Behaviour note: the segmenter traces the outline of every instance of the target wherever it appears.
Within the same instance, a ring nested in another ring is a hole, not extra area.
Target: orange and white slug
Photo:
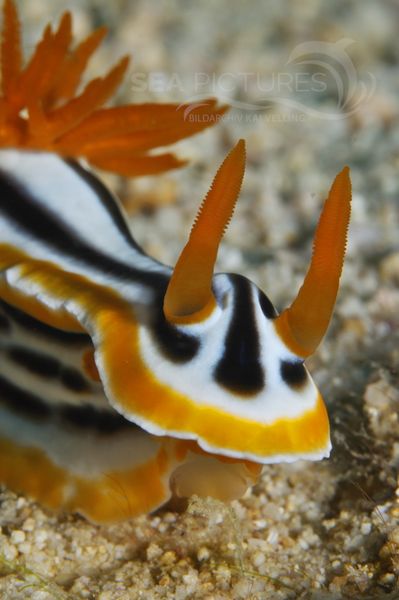
[[[218,247],[237,200],[244,172],[245,144],[241,140],[225,159],[199,212],[189,238],[173,270],[152,259],[135,243],[118,202],[95,176],[72,158],[84,157],[93,164],[127,174],[146,173],[176,166],[173,158],[159,159],[146,151],[191,134],[200,129],[185,123],[174,106],[149,105],[99,109],[97,95],[103,102],[118,74],[96,81],[97,92],[73,98],[88,52],[84,43],[69,54],[70,20],[65,16],[55,34],[47,29],[27,68],[21,68],[17,19],[13,3],[5,1],[2,53],[3,94],[0,103],[0,381],[0,482],[25,492],[49,506],[78,511],[97,523],[117,520],[155,509],[175,494],[182,497],[195,493],[228,499],[240,496],[258,477],[262,464],[328,457],[330,450],[329,423],[323,401],[302,361],[315,351],[326,331],[335,301],[343,262],[350,211],[350,184],[347,167],[334,180],[317,228],[313,256],[304,283],[292,305],[279,315],[266,295],[242,275],[213,274]],[[45,70],[32,99],[26,84]],[[224,112],[213,104],[206,109],[215,115]],[[86,41],[87,47],[97,45],[95,34]],[[42,45],[52,49],[36,58]]]

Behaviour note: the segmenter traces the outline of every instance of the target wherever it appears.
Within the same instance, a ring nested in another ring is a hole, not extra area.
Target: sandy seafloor
[[[241,500],[227,507],[211,501],[193,500],[186,512],[144,516],[117,526],[98,527],[73,514],[54,515],[29,500],[3,489],[0,495],[0,597],[8,600],[89,599],[269,599],[399,598],[399,441],[398,420],[399,398],[399,150],[399,4],[392,1],[251,0],[135,2],[126,0],[79,2],[68,2],[75,16],[75,31],[80,38],[96,25],[107,23],[111,31],[107,42],[91,62],[91,73],[103,72],[122,53],[133,55],[133,65],[119,98],[124,101],[181,101],[194,98],[206,74],[216,80],[205,91],[237,105],[218,126],[177,146],[180,155],[191,159],[190,166],[170,174],[127,182],[108,175],[106,181],[122,195],[132,217],[133,232],[149,253],[172,265],[183,244],[197,206],[223,156],[240,136],[248,142],[247,171],[239,205],[219,255],[218,270],[242,272],[264,289],[280,309],[292,300],[307,268],[312,236],[322,202],[335,174],[346,164],[351,166],[353,185],[353,211],[348,252],[335,314],[326,339],[308,365],[328,404],[334,449],[329,461],[265,467],[261,482]],[[46,19],[58,16],[66,3],[56,0],[18,2],[24,16],[26,49],[30,51]],[[139,91],[132,73],[141,73],[145,86]],[[272,92],[277,101],[262,109]]]

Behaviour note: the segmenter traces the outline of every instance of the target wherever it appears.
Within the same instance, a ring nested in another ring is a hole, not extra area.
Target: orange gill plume
[[[56,31],[48,24],[27,65],[23,67],[19,20],[13,0],[5,0],[3,10],[3,28],[1,50],[0,147],[13,147],[53,151],[67,157],[85,157],[92,165],[126,176],[150,174],[181,166],[186,163],[170,153],[152,155],[148,152],[160,146],[168,145],[217,123],[228,107],[218,107],[214,99],[205,100],[199,106],[152,103],[101,108],[111,97],[121,82],[130,61],[126,56],[104,76],[91,80],[80,93],[76,93],[89,59],[107,32],[104,27],[97,29],[74,49],[70,49],[72,38],[72,20],[69,12],[64,13]]]
[[[216,175],[210,189],[199,210],[187,243],[180,255],[168,286],[164,301],[164,313],[167,320],[175,324],[186,324],[198,322],[208,317],[216,306],[216,302],[212,290],[212,281],[214,265],[216,260],[218,248],[226,228],[231,218],[240,190],[245,168],[245,140],[240,140],[223,162]]]
[[[283,311],[275,322],[278,333],[290,349],[296,354],[305,358],[314,352],[326,333],[336,299],[344,259],[350,215],[351,185],[349,174],[349,168],[345,167],[336,177],[331,188],[320,217],[314,240],[313,254],[310,265],[303,284],[296,298],[289,308]]]

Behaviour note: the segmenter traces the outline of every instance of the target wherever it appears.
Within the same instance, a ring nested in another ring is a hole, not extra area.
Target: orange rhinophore
[[[311,263],[303,284],[294,302],[279,317],[276,321],[277,328],[285,343],[296,353],[305,358],[314,352],[325,334],[330,320],[337,295],[340,275],[342,270],[346,246],[350,213],[351,185],[349,177],[349,168],[345,167],[337,176],[333,184],[321,215],[315,236],[313,252]]]
[[[187,243],[181,254],[175,267],[164,299],[164,310],[166,318],[175,324],[190,323],[200,320],[209,314],[216,304],[212,291],[212,282],[214,266],[216,260],[218,248],[225,230],[233,214],[235,204],[239,194],[245,168],[245,140],[241,140],[226,158],[215,176],[212,186],[200,207]]]
[[[167,145],[194,134],[217,122],[227,107],[218,107],[213,99],[204,100],[199,106],[152,103],[103,108],[121,82],[130,61],[126,56],[103,77],[98,77],[89,82],[81,92],[77,92],[88,61],[107,31],[102,26],[72,50],[71,16],[69,12],[64,13],[57,29],[53,31],[50,25],[47,26],[27,65],[23,67],[20,34],[20,27],[15,5],[12,0],[5,0],[3,14],[3,34],[1,48],[1,67],[2,93],[0,99],[0,147],[13,147],[51,151],[66,157],[86,158],[90,164],[126,176],[150,174],[178,167],[186,163],[170,153],[154,155],[150,153],[155,148]],[[190,115],[185,114],[188,107]]]

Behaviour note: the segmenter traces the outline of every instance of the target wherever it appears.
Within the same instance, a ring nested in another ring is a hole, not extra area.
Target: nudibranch
[[[173,270],[148,256],[134,240],[118,202],[96,176],[75,159],[82,156],[95,165],[130,174],[137,172],[136,153],[139,146],[139,168],[149,172],[172,166],[144,153],[148,148],[194,132],[192,128],[177,127],[173,109],[153,105],[149,108],[98,109],[78,122],[58,118],[59,111],[72,112],[79,98],[57,108],[60,98],[71,97],[89,50],[99,40],[94,36],[68,56],[69,26],[65,17],[55,35],[48,28],[27,69],[21,71],[17,21],[13,4],[5,1],[5,34],[3,39],[0,180],[0,483],[28,494],[49,507],[78,511],[95,522],[115,521],[156,509],[173,496],[184,497],[196,493],[228,500],[242,495],[257,479],[263,464],[302,459],[319,460],[330,452],[329,422],[324,403],[303,362],[316,350],[328,327],[337,293],[344,258],[350,210],[350,181],[347,167],[336,177],[324,206],[316,232],[313,254],[303,285],[291,306],[278,315],[269,298],[243,275],[213,274],[218,248],[236,203],[245,171],[245,142],[239,141],[222,164],[199,211],[187,243]],[[26,81],[39,73],[37,54],[44,63],[46,72],[30,101]],[[55,80],[40,45],[53,48],[54,62],[64,77]],[[167,135],[156,113],[169,114]]]

